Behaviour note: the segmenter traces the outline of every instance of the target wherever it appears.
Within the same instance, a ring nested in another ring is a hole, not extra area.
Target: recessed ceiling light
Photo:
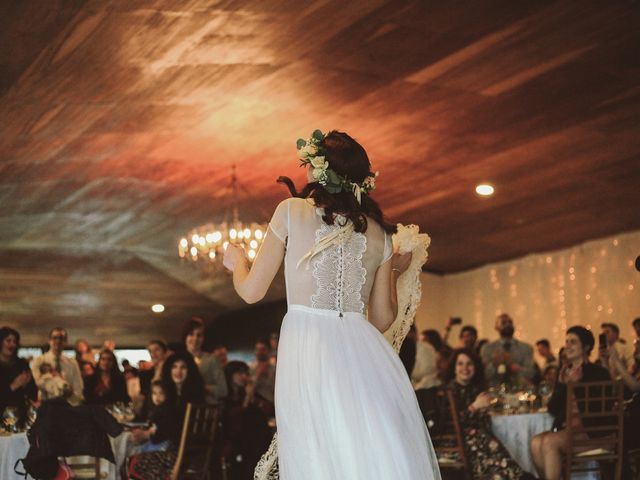
[[[494,192],[494,188],[492,185],[488,184],[480,184],[476,186],[475,190],[478,195],[485,196],[489,196],[493,194]]]
[[[151,308],[152,311],[156,313],[162,313],[165,309],[164,305],[160,304],[154,304]]]

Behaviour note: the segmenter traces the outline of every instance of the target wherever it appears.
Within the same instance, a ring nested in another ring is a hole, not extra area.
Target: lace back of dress
[[[339,234],[331,245],[324,249],[320,253],[313,261],[313,276],[316,282],[316,291],[311,297],[311,306],[314,308],[334,310],[340,312],[364,312],[364,304],[362,300],[362,289],[366,280],[366,270],[363,265],[362,260],[367,244],[367,240],[364,234],[355,232],[351,229]],[[316,233],[316,244],[342,227],[336,225],[328,225],[323,223]],[[336,223],[340,222],[341,218],[337,217]]]

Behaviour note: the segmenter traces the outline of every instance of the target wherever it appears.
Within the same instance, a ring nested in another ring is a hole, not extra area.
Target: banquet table
[[[553,417],[549,414],[545,412],[539,412],[537,413],[532,413],[509,415],[494,415],[491,417],[493,433],[501,442],[509,452],[514,459],[523,469],[532,474],[537,476],[531,455],[529,446],[531,440],[536,434],[551,430],[553,422]],[[599,474],[593,472],[573,473],[571,480],[599,480]]]
[[[18,460],[25,457],[29,449],[29,444],[26,432],[0,436],[0,480],[25,480],[23,476],[15,473],[14,466]],[[101,471],[106,473],[105,480],[121,480],[120,467],[124,464],[127,454],[127,449],[129,444],[128,439],[131,433],[126,431],[114,438],[109,437],[116,462],[115,465],[103,459],[101,461]],[[18,470],[22,471],[22,465],[20,465]],[[33,479],[29,475],[27,479]]]

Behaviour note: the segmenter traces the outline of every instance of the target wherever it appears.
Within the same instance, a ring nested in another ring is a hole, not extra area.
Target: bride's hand
[[[393,255],[392,260],[392,270],[397,271],[401,274],[405,272],[408,268],[411,262],[412,256],[412,252],[408,252],[404,254],[400,254],[396,252]]]
[[[244,250],[240,247],[233,244],[229,244],[226,250],[223,255],[223,264],[229,271],[233,272],[238,264],[241,262],[246,262],[246,258]]]

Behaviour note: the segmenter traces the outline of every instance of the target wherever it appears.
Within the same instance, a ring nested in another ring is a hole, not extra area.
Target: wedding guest
[[[555,388],[547,407],[549,412],[554,418],[553,429],[558,431],[544,432],[533,437],[531,444],[532,457],[538,473],[547,480],[559,480],[561,477],[563,457],[569,440],[565,429],[567,396],[567,383],[572,382],[606,381],[611,379],[608,371],[598,364],[588,362],[589,356],[595,344],[594,336],[590,331],[581,326],[573,326],[566,331],[565,354],[566,362],[561,368]],[[576,390],[577,408],[582,414],[585,407],[585,402],[580,400],[584,397],[584,393]],[[575,421],[589,427],[593,424],[593,419],[581,419],[577,416]]]
[[[22,408],[26,405],[25,398],[34,402],[37,398],[37,389],[27,362],[23,359],[18,357],[18,351],[20,344],[20,335],[16,329],[5,326],[0,329],[0,413],[8,406],[13,406]]]
[[[259,339],[255,344],[255,360],[250,363],[250,374],[258,394],[273,405],[274,403],[275,381],[275,367],[271,362],[271,354],[269,342],[265,339]]]
[[[82,375],[82,379],[83,381],[88,377],[89,377],[95,373],[96,369],[95,370],[95,366],[93,363],[85,362],[81,362],[77,365],[80,367],[80,375]]]
[[[165,451],[171,448],[177,448],[180,432],[178,427],[180,423],[174,410],[167,401],[167,396],[163,382],[160,380],[154,380],[151,385],[151,408],[146,419],[149,424],[149,428],[137,428],[132,430],[132,440],[138,444],[142,444],[138,450],[139,452],[143,452]]]
[[[54,327],[49,334],[49,350],[41,356],[32,361],[31,371],[37,386],[40,387],[39,382],[41,374],[40,367],[42,363],[48,363],[54,368],[69,385],[69,391],[68,395],[74,397],[74,401],[81,401],[83,397],[84,384],[78,363],[73,359],[66,357],[63,353],[68,338],[66,330],[60,327]]]
[[[43,401],[55,398],[68,396],[70,389],[69,385],[55,369],[48,363],[41,363],[39,369],[41,374],[38,385],[39,395],[39,399]]]
[[[413,333],[407,336],[415,345],[415,350],[413,366],[411,370],[410,377],[412,385],[415,391],[420,409],[424,418],[427,423],[433,418],[437,408],[437,388],[441,383],[437,364],[438,358],[438,354],[433,346],[429,343],[417,340],[417,336]],[[414,327],[410,332],[416,332]]]
[[[212,352],[215,357],[217,358],[220,364],[223,369],[226,368],[227,364],[229,363],[228,356],[228,349],[223,345],[218,345],[216,346],[215,346]]]
[[[146,397],[149,395],[152,381],[161,379],[162,373],[162,367],[168,351],[167,345],[161,340],[151,340],[147,346],[147,349],[150,355],[151,361],[151,365],[149,369],[142,370],[139,372],[140,384],[140,394]]]
[[[86,379],[84,389],[84,395],[87,404],[94,404],[107,405],[119,402],[123,402],[127,403],[131,400],[127,392],[127,387],[125,377],[118,367],[117,360],[114,354],[111,350],[104,349],[100,352],[98,363],[94,374]]]
[[[602,332],[606,335],[608,350],[615,349],[622,363],[628,371],[632,370],[634,359],[634,355],[632,350],[628,346],[624,340],[620,338],[620,331],[617,324],[608,322],[610,323],[601,323]],[[600,360],[602,366],[608,369],[608,359],[605,354]]]
[[[206,402],[212,404],[217,404],[221,402],[227,394],[227,387],[223,370],[218,360],[214,355],[203,350],[204,336],[204,322],[199,317],[193,317],[185,323],[183,330],[183,342],[186,348],[187,352],[191,354],[195,362],[198,366],[204,382],[206,395]]]
[[[476,351],[476,345],[478,338],[478,333],[476,328],[470,325],[464,325],[461,329],[459,334],[460,348]]]
[[[162,372],[162,384],[164,388],[166,399],[164,404],[171,413],[172,418],[176,419],[177,428],[173,427],[170,430],[180,432],[182,428],[186,409],[188,403],[202,404],[205,400],[205,391],[204,382],[192,355],[183,351],[171,354],[164,362]],[[129,463],[128,473],[130,478],[155,480],[161,478],[169,478],[174,464],[175,464],[177,451],[171,446],[165,450],[139,453],[133,456]]]
[[[446,375],[447,387],[453,391],[454,396],[459,413],[460,425],[463,430],[464,447],[472,469],[471,475],[475,479],[498,478],[503,479],[526,480],[534,478],[520,467],[493,433],[491,427],[491,421],[488,411],[491,404],[491,398],[487,392],[482,363],[479,357],[470,350],[458,349],[452,353]],[[447,411],[442,414],[448,416],[448,406]]]
[[[87,376],[82,368],[83,364],[88,364],[92,366],[92,374],[96,364],[94,354],[87,340],[83,339],[77,339],[74,345],[75,357],[76,361],[80,367],[81,373],[83,379]],[[86,371],[89,372],[88,368]]]
[[[544,371],[548,365],[557,363],[557,359],[553,354],[551,350],[550,343],[547,339],[541,339],[536,342],[536,350],[542,361],[539,365],[541,371]]]
[[[431,345],[437,353],[436,365],[438,369],[438,373],[441,377],[445,374],[452,350],[444,341],[437,330],[433,329],[428,329],[421,332],[421,340]]]
[[[485,374],[489,383],[494,384],[502,383],[506,378],[511,382],[518,384],[531,382],[535,372],[533,357],[533,348],[528,344],[513,338],[514,330],[514,322],[508,314],[501,314],[496,318],[495,327],[501,337],[497,340],[487,344],[482,348],[481,355],[485,368]]]
[[[193,356],[185,352],[179,352],[171,355],[164,362],[162,373],[162,381],[165,386],[165,390],[169,407],[176,408],[176,412],[179,418],[183,418],[187,403],[204,403],[205,399],[205,385],[201,374],[193,358]]]
[[[262,397],[256,391],[255,385],[250,378],[248,364],[238,361],[231,361],[225,368],[225,375],[227,380],[229,394],[225,401],[223,424],[225,424],[222,456],[229,462],[231,478],[252,478],[253,469],[263,453],[268,447],[271,440],[272,433],[268,423],[268,418],[274,415],[273,405]]]

